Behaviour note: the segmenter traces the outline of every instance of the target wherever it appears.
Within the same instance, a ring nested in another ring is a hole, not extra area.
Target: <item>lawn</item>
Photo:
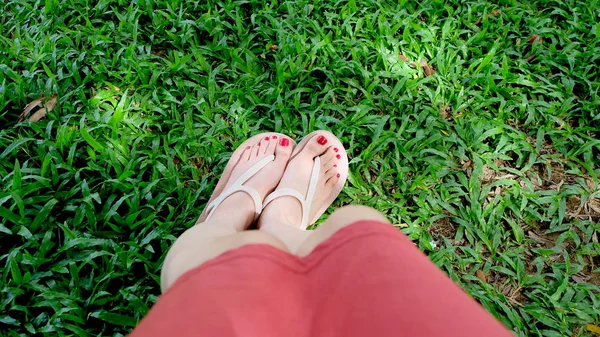
[[[350,157],[350,176],[335,206],[354,203],[372,206],[385,213],[422,251],[517,336],[591,336],[600,322],[600,71],[600,1],[420,1],[317,1],[49,0],[41,1],[7,0],[0,5],[0,293],[0,335],[122,336],[132,329],[158,299],[160,265],[171,243],[198,218],[233,149],[251,134],[274,130],[298,139],[315,129],[329,129],[345,143]]]

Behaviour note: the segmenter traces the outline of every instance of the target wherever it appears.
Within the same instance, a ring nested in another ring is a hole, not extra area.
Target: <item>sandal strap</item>
[[[319,157],[315,157],[313,166],[306,196],[304,196],[296,190],[291,188],[282,188],[274,191],[265,198],[263,209],[272,201],[280,197],[289,196],[297,199],[301,205],[302,213],[302,218],[300,226],[301,229],[306,229],[308,226],[310,207],[312,203],[316,189],[321,166]]]
[[[244,192],[248,194],[253,201],[255,208],[255,221],[263,207],[263,203],[258,192],[253,188],[243,185],[252,177],[275,159],[275,155],[270,155],[257,162],[241,175],[227,190],[223,191],[220,195],[207,205],[208,215],[205,221],[210,219],[217,207],[229,196],[237,192]]]

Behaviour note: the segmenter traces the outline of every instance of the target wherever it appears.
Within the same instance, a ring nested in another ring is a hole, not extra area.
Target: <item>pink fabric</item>
[[[353,224],[339,231],[304,258],[299,258],[267,245],[247,245],[228,252],[186,273],[165,293],[132,333],[132,337],[145,336],[337,336],[343,337],[368,336],[461,336],[509,337],[513,335],[457,286],[419,251],[408,238],[392,226],[372,221],[361,221]]]

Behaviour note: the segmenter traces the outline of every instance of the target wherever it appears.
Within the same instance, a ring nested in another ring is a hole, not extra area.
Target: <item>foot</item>
[[[340,158],[339,149],[329,145],[326,135],[315,135],[307,144],[289,163],[277,188],[291,188],[299,192],[302,196],[306,196],[314,163],[314,158],[320,157],[321,165],[315,194],[311,204],[305,206],[310,208],[309,221],[315,216],[317,211],[324,205],[340,178],[337,164]],[[302,220],[302,206],[295,197],[285,196],[274,200],[266,206],[259,220],[259,228],[268,231],[272,230],[274,226],[286,225],[299,228]]]
[[[274,190],[282,177],[293,149],[290,138],[273,135],[262,139],[252,146],[247,146],[242,153],[238,162],[233,170],[226,186],[223,191],[227,191],[230,186],[242,175],[255,164],[264,158],[271,155],[275,155],[275,159],[258,172],[242,185],[252,188],[257,191],[262,201],[270,193]],[[240,191],[233,194],[226,198],[215,210],[209,221],[221,224],[224,223],[231,224],[236,231],[241,231],[247,228],[251,224],[255,217],[255,207],[253,199],[245,192]]]

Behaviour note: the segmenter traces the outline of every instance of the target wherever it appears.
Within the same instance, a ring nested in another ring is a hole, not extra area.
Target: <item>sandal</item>
[[[320,172],[321,164],[319,155],[315,158],[307,191],[305,196],[293,188],[283,188],[277,189],[267,196],[263,203],[263,209],[272,201],[280,197],[289,196],[295,198],[300,202],[302,210],[302,218],[300,228],[304,230],[310,225],[315,223],[337,197],[343,188],[348,175],[348,159],[347,154],[341,142],[330,132],[321,130],[312,133],[305,137],[295,149],[290,159],[291,162],[304,148],[311,139],[320,135],[326,136],[332,143],[332,145],[340,149],[339,154],[340,156],[338,164],[337,164],[340,176],[338,181],[328,197],[312,219],[309,219],[310,213],[310,208],[315,194]]]
[[[240,159],[241,155],[247,147],[257,143],[262,138],[276,136],[290,138],[282,134],[276,133],[262,133],[248,139],[244,142],[235,150],[227,164],[223,173],[213,193],[201,215],[195,224],[198,224],[207,221],[222,202],[231,195],[237,192],[245,192],[252,198],[255,208],[255,215],[254,220],[256,221],[263,208],[263,203],[257,191],[250,187],[243,185],[257,173],[271,162],[275,160],[275,156],[271,155],[264,158],[252,166],[245,172],[226,190],[224,189],[227,185],[233,171]],[[295,143],[290,139],[292,147]]]

